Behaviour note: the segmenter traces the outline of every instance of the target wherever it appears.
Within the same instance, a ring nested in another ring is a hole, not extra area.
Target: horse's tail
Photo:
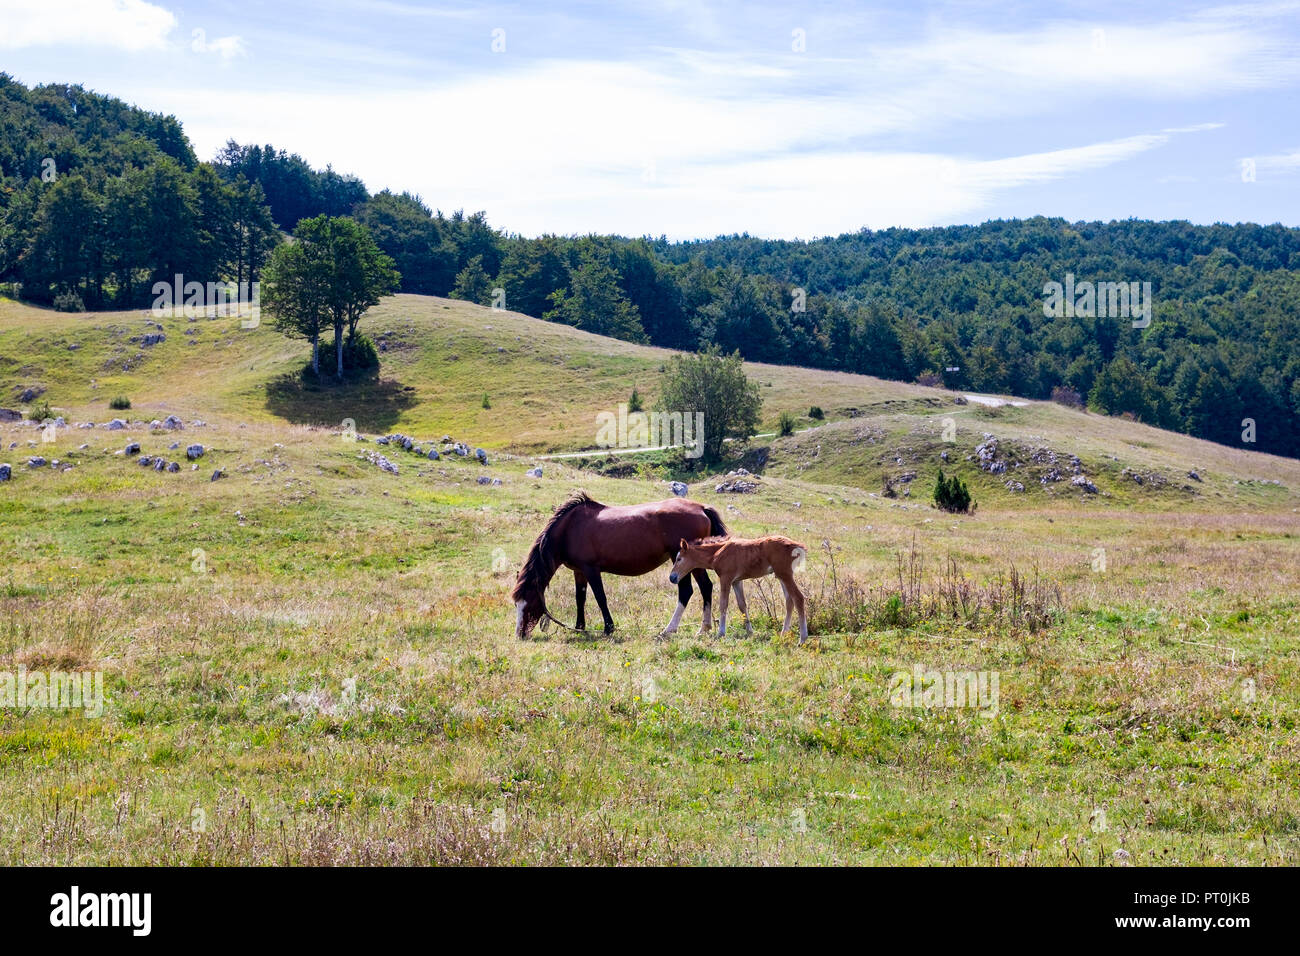
[[[727,536],[729,533],[717,510],[710,506],[704,506],[703,511],[710,521],[710,536]]]

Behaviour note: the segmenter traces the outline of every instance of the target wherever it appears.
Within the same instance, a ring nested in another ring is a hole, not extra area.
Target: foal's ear
[[[688,550],[690,546],[688,541],[684,538],[679,541],[679,554]]]

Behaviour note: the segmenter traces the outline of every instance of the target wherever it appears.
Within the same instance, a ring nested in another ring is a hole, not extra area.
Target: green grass
[[[764,475],[753,495],[715,494],[716,474],[690,473],[691,497],[717,505],[738,534],[784,533],[811,546],[804,580],[815,626],[804,648],[775,634],[772,588],[749,588],[755,636],[734,616],[727,639],[698,635],[698,594],[675,638],[656,640],[676,601],[665,572],[606,582],[618,630],[613,639],[554,630],[528,643],[515,640],[508,592],[517,566],[553,506],[578,486],[610,504],[660,499],[680,463],[663,454],[614,476],[555,460],[529,479],[530,453],[591,447],[595,414],[638,392],[652,402],[663,353],[456,302],[404,296],[385,301],[362,325],[372,337],[391,330],[378,383],[309,392],[282,378],[304,362],[305,349],[264,327],[242,334],[233,320],[163,321],[167,338],[127,373],[104,367],[145,316],[57,314],[0,303],[0,388],[43,384],[57,414],[105,422],[112,394],[132,396],[131,419],[206,419],[182,433],[64,429],[50,446],[30,426],[0,425],[13,475],[0,506],[0,670],[102,669],[108,700],[101,719],[45,710],[0,710],[0,863],[595,863],[1172,864],[1300,863],[1300,796],[1293,747],[1300,710],[1300,532],[1297,464],[1041,403],[983,412],[941,391],[821,372],[756,366],[769,427],[783,410],[823,406],[827,425],[734,450]],[[984,435],[1079,456],[1104,495],[1030,483],[1017,495],[966,459]],[[894,708],[889,678],[914,667],[999,673],[999,710]],[[489,449],[492,464],[434,461],[339,434],[350,416],[364,436],[395,430],[432,439],[446,433]],[[1003,604],[1012,567],[1055,592],[1045,625],[1025,626]],[[927,501],[944,450],[980,503],[974,516],[940,514]],[[160,474],[116,453],[130,440],[183,463],[180,474]],[[561,574],[549,594],[557,618],[574,620],[571,579]],[[883,498],[882,479],[915,470],[912,497]],[[1170,473],[1166,487],[1136,486],[1122,468]],[[390,476],[357,456],[378,449],[401,468]],[[989,603],[952,615],[940,603],[963,595]],[[183,456],[191,441],[209,448],[195,472]],[[32,453],[75,467],[27,469]],[[1202,483],[1171,480],[1195,467]],[[195,325],[204,345],[184,344]]]

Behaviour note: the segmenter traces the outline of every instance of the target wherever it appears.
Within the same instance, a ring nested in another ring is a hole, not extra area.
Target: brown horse
[[[603,616],[605,634],[614,630],[601,578],[603,572],[632,576],[643,575],[674,559],[680,539],[728,533],[716,509],[679,497],[635,506],[605,506],[579,491],[557,508],[529,552],[511,595],[517,610],[516,637],[526,638],[543,617],[555,622],[545,604],[545,591],[559,566],[569,567],[574,574],[577,609],[576,629],[584,630],[586,592],[589,584]],[[694,572],[704,602],[702,633],[710,631],[712,585],[705,570]],[[679,582],[679,603],[664,635],[674,633],[693,591],[688,576]]]
[[[718,637],[725,636],[728,597],[729,591],[734,591],[738,607],[744,616],[747,633],[752,633],[742,584],[743,580],[760,578],[773,573],[780,581],[786,602],[786,615],[781,635],[789,630],[793,610],[798,608],[801,645],[807,640],[807,618],[804,597],[794,577],[794,572],[802,567],[807,553],[806,546],[783,536],[768,536],[757,539],[710,538],[693,542],[682,539],[668,579],[673,583],[700,569],[713,570],[718,575],[721,591]]]

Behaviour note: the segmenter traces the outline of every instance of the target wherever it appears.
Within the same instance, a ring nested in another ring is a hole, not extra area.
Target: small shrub
[[[941,387],[944,383],[942,377],[939,373],[932,370],[927,370],[918,375],[916,381],[919,385],[930,387]]]
[[[1084,407],[1083,397],[1080,392],[1068,385],[1052,387],[1051,396],[1052,401],[1067,407],[1079,409]]]
[[[947,479],[941,470],[938,475],[933,494],[933,500],[935,505],[942,510],[954,513],[965,513],[971,509],[971,496],[964,482],[957,475]]]
[[[810,408],[809,413],[809,418],[820,421],[824,419],[824,413],[821,407],[815,405]]]
[[[488,393],[485,392],[482,397],[482,402],[481,404],[483,409],[490,409],[491,405]]]
[[[80,296],[74,292],[69,291],[55,295],[53,302],[53,306],[56,311],[63,312],[85,312],[85,307],[84,302]]]
[[[131,408],[131,402],[129,398],[125,396],[119,395],[112,398],[109,403],[110,409],[117,410],[126,410]]]
[[[345,339],[343,346],[343,368],[344,374],[368,371],[378,368],[379,364],[378,354],[372,342],[364,335],[358,334],[351,339]],[[319,358],[320,378],[337,377],[337,354],[335,342],[321,343]],[[308,362],[307,368],[309,375],[311,366]]]
[[[33,406],[28,417],[33,421],[44,422],[54,418],[51,407],[48,400],[44,400],[39,404]]]
[[[628,409],[629,413],[640,412],[644,409],[643,401],[640,397],[637,389],[633,388],[628,404]]]
[[[780,415],[778,428],[780,436],[784,437],[793,434],[796,422],[794,416],[788,412],[782,412]]]

